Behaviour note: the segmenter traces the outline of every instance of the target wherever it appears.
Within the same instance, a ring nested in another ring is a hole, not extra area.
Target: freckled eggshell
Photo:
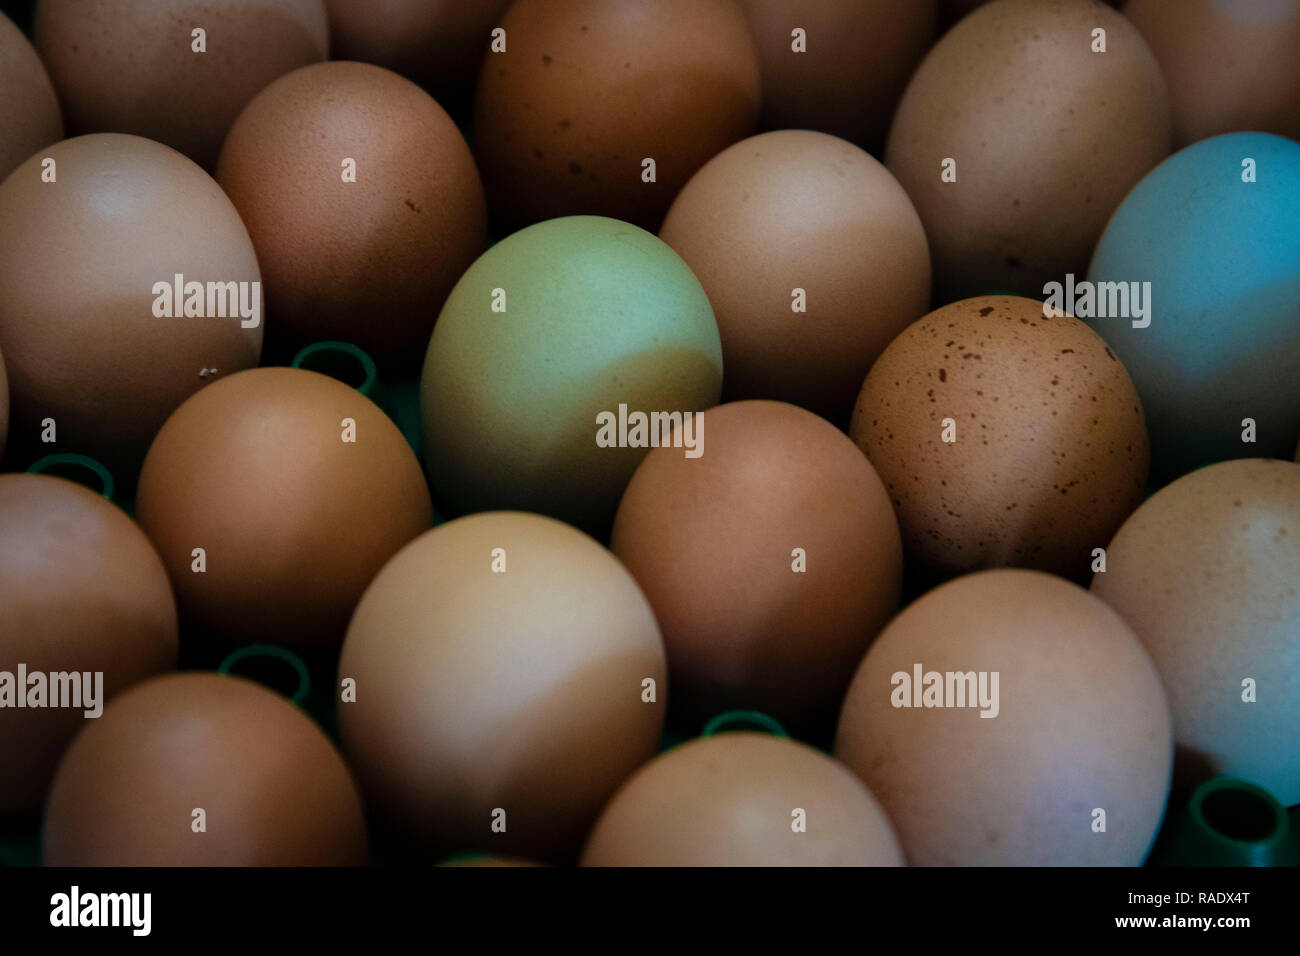
[[[1170,784],[1172,749],[1169,709],[1155,667],[1120,616],[1077,585],[1040,572],[1004,569],[964,576],[924,595],[896,617],[869,649],[845,699],[834,751],[868,786],[893,823],[909,863],[916,865],[1139,865],[1145,858],[1161,820]],[[894,674],[912,677],[916,663],[926,672],[976,674],[998,672],[997,716],[984,719],[980,707],[894,707],[908,689]],[[1106,832],[1093,832],[1095,808],[1105,810]]]
[[[150,140],[119,134],[99,134],[64,140],[21,164],[0,187],[0,290],[0,341],[9,374],[15,425],[35,431],[46,416],[55,419],[59,446],[101,457],[128,484],[150,440],[171,411],[208,381],[257,364],[264,327],[242,328],[240,317],[155,317],[154,283],[171,283],[178,272],[189,282],[261,282],[254,249],[238,213],[214,180],[181,154]],[[57,182],[42,184],[40,159],[47,154],[56,161]]]
[[[478,174],[464,139],[444,110],[416,85],[384,69],[360,63],[334,62],[309,65],[278,79],[255,97],[233,125],[218,163],[217,177],[246,223],[263,270],[269,314],[308,340],[345,340],[368,350],[380,361],[418,362],[439,309],[454,283],[486,245],[486,209]],[[343,181],[343,158],[356,160],[356,182]]]
[[[761,70],[762,92],[761,124],[767,129],[809,129],[827,132],[873,150],[882,143],[891,115],[910,75],[933,41],[936,19],[935,0],[805,0],[797,5],[785,0],[741,0],[755,38]],[[803,29],[806,48],[802,53],[792,49],[795,28]]]
[[[51,866],[362,866],[367,860],[367,836],[360,796],[347,766],[327,736],[302,710],[274,692],[243,678],[206,672],[190,672],[151,679],[119,697],[75,739],[59,767],[46,809],[43,834],[44,863]],[[206,832],[193,832],[195,808],[204,809]]]
[[[705,293],[685,263],[661,240],[630,224],[598,217],[571,217],[541,223],[506,238],[480,257],[455,286],[438,320],[428,348],[421,384],[425,459],[440,508],[454,514],[502,507],[550,514],[604,537],[628,480],[648,448],[597,446],[598,415],[626,403],[630,411],[697,411],[717,404],[721,388],[722,360],[717,327]],[[506,311],[493,311],[494,302],[503,302]]]
[[[58,101],[46,69],[35,50],[15,24],[0,11],[0,181],[34,152],[63,138],[63,123]]]
[[[1176,144],[1181,146],[1219,134],[1243,130],[1258,130],[1300,139],[1300,74],[1294,58],[1300,47],[1300,0],[1187,0],[1173,5],[1164,0],[1129,0],[1123,7],[1124,15],[1137,27],[1157,58],[1167,83],[1172,106]]]
[[[337,647],[357,600],[378,570],[400,548],[431,525],[433,509],[416,457],[391,419],[361,393],[327,376],[299,369],[260,368],[218,381],[190,399],[168,419],[149,451],[141,471],[136,507],[137,518],[157,545],[175,587],[183,615],[221,639],[246,643],[259,641]],[[193,572],[194,548],[205,548],[206,572]],[[344,441],[346,418],[354,423],[355,442]]]
[[[419,537],[390,561],[367,590],[351,622],[339,665],[339,678],[356,680],[356,702],[339,705],[342,744],[374,805],[422,845],[447,851],[477,849],[547,860],[572,856],[611,792],[658,748],[667,696],[663,647],[652,611],[630,575],[608,551],[580,532],[552,519],[518,512],[493,512],[457,519]],[[656,701],[642,701],[644,679],[656,682]],[[506,832],[491,830],[497,808],[506,811]]]
[[[177,611],[166,573],[150,541],[126,514],[102,496],[69,481],[44,475],[10,474],[0,476],[0,671],[15,675],[21,662],[30,673],[103,672],[101,704],[135,682],[177,666]],[[62,751],[80,728],[98,718],[87,719],[82,708],[0,709],[0,812],[31,810],[40,806]]]
[[[322,0],[39,0],[33,22],[34,43],[51,74],[72,133],[115,132],[130,133],[163,142],[211,170],[230,124],[253,96],[275,78],[299,67],[328,57],[328,24]],[[206,30],[206,53],[193,52],[193,29]]]
[[[1265,133],[1235,133],[1199,142],[1172,156],[1143,179],[1118,208],[1097,245],[1087,276],[1091,282],[1151,282],[1149,326],[1135,328],[1131,321],[1109,318],[1090,319],[1132,375],[1151,423],[1153,477],[1164,483],[1212,462],[1251,456],[1287,458],[1300,428],[1296,384],[1300,376],[1300,143]],[[1255,422],[1255,442],[1242,442],[1244,418]],[[1255,159],[1255,182],[1243,182],[1245,158]]]
[[[929,238],[935,273],[935,301],[940,303],[994,289],[1039,296],[1046,281],[1063,281],[1068,271],[1080,276],[1107,219],[1131,187],[1171,151],[1171,127],[1164,83],[1154,57],[1137,32],[1119,13],[1092,0],[996,0],[965,18],[939,41],[912,77],[891,126],[885,161],[915,204]],[[1091,53],[1093,28],[1106,29],[1107,53]],[[956,161],[956,182],[941,181],[943,162],[950,158]]]
[[[622,219],[654,231],[671,201],[689,177],[715,153],[755,131],[760,99],[759,66],[750,33],[737,0],[515,0],[500,23],[507,36],[507,51],[486,55],[477,90],[474,125],[475,144],[496,218],[514,228],[561,215],[596,214]],[[643,181],[643,159],[655,159],[655,182]]]
[[[866,646],[898,607],[903,560],[897,524],[886,490],[870,464],[839,429],[814,414],[781,402],[747,401],[720,406],[703,413],[702,456],[687,459],[682,448],[662,447],[652,450],[634,476],[619,506],[611,546],[643,588],[663,629],[673,679],[675,708],[681,704],[695,719],[732,708],[758,709],[788,723],[831,717]],[[794,571],[794,549],[803,549],[804,572]]]
[[[846,141],[817,132],[786,130],[756,136],[731,146],[708,162],[687,184],[670,209],[659,235],[690,265],[708,295],[719,325],[725,367],[724,396],[729,399],[766,398],[792,402],[836,420],[846,417],[872,362],[896,334],[929,309],[930,269],[925,233],[910,200],[886,169],[872,157]],[[804,290],[806,312],[793,312],[795,288]]]
[[[586,844],[581,863],[587,866],[901,866],[904,860],[895,834],[875,798],[844,766],[803,743],[762,734],[732,732],[687,742],[657,757],[628,780],[604,809]],[[794,831],[795,808],[803,810],[806,830]]]
[[[1185,476],[1156,493],[1125,522],[1107,548],[1107,572],[1093,576],[1092,591],[1122,615],[1153,657],[1171,701],[1180,778],[1191,785],[1216,774],[1236,775],[1271,790],[1285,806],[1300,803],[1300,491],[1300,464],[1268,459],[1249,459],[1212,465]],[[1257,701],[1244,704],[1242,681],[1250,677],[1257,683]]]
[[[850,431],[883,480],[897,510],[906,555],[933,570],[948,574],[1004,565],[1031,567],[1077,578],[1088,575],[1094,549],[1102,546],[1143,498],[1148,470],[1148,440],[1140,401],[1122,365],[1098,335],[1073,317],[1044,318],[1042,302],[1010,296],[986,296],[951,303],[913,324],[887,348],[864,381]],[[956,441],[943,441],[946,418],[952,420]]]

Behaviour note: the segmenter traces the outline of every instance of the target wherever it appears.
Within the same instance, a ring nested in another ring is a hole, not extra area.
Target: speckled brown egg
[[[177,611],[165,570],[148,538],[122,510],[100,495],[64,479],[42,475],[8,474],[0,476],[0,669],[16,685],[0,692],[0,813],[39,807],[62,751],[80,728],[97,721],[107,700],[138,681],[177,666]],[[32,675],[41,674],[49,694],[51,673],[74,674],[78,706],[16,708],[12,693],[30,694]],[[26,668],[29,682],[16,686],[20,665]]]
[[[30,154],[63,138],[63,122],[58,102],[48,74],[36,51],[15,24],[0,11],[0,182]]]
[[[931,243],[938,303],[995,290],[1038,296],[1047,281],[1064,281],[1067,273],[1082,275],[1106,221],[1132,186],[1171,152],[1171,113],[1159,65],[1135,28],[1116,11],[1094,0],[997,0],[972,12],[940,40],[910,79],[890,129],[885,162],[914,201]],[[1094,28],[1106,31],[1106,53],[1092,52]]]
[[[960,301],[938,309],[909,327],[886,349],[868,374],[854,412],[851,433],[884,481],[896,509],[908,557],[943,575],[1003,565],[1037,568],[1076,578],[1089,574],[1095,548],[1101,548],[1143,497],[1149,464],[1149,445],[1141,403],[1125,369],[1098,335],[1074,317],[1045,318],[1042,302],[1010,296],[987,296]]]
[[[717,152],[753,132],[759,110],[760,78],[756,52],[738,0],[516,0],[502,19],[505,52],[489,52],[484,62],[475,101],[474,140],[496,219],[508,230],[549,218],[578,214],[606,215],[656,231],[670,202],[690,176]]]
[[[256,93],[275,78],[298,67],[327,58],[328,26],[323,0],[39,0],[33,22],[34,44],[48,67],[72,133],[113,132],[131,133],[166,143],[208,169],[213,168],[224,136],[238,113]],[[201,40],[205,52],[196,52]]]
[[[44,863],[53,866],[362,866],[367,860],[367,835],[360,796],[348,768],[329,738],[303,711],[278,694],[243,678],[207,672],[190,672],[151,679],[120,696],[76,737],[58,768],[46,808],[43,832]]]
[[[222,150],[216,176],[247,224],[263,272],[269,313],[304,340],[343,340],[362,346],[384,363],[418,364],[438,312],[453,284],[486,246],[486,209],[478,173],[462,135],[441,107],[415,84],[387,70],[363,63],[333,62],[306,66],[278,79],[255,97],[235,122]]]
[[[262,641],[337,648],[358,598],[386,560],[433,522],[429,493],[415,455],[394,423],[371,401],[339,381],[307,370],[270,367],[250,370],[214,383],[180,406],[159,432],[141,468],[136,507],[137,519],[156,544],[171,577],[184,618],[218,640],[243,643]]]

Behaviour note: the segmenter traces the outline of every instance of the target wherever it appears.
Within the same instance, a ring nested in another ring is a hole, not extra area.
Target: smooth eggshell
[[[63,138],[63,121],[58,101],[46,69],[31,44],[15,24],[0,11],[0,181],[32,153]]]
[[[119,134],[98,134],[66,140],[25,161],[0,186],[0,319],[0,339],[10,380],[15,424],[35,435],[45,417],[55,419],[59,447],[103,457],[123,484],[130,484],[147,445],[172,410],[207,382],[258,363],[265,323],[243,329],[241,317],[155,317],[154,283],[172,284],[177,273],[188,282],[261,282],[252,243],[236,209],[212,178],[180,153],[147,139]],[[42,157],[55,159],[57,181],[42,182]]]
[[[216,176],[247,224],[263,273],[269,314],[307,340],[344,340],[365,348],[382,361],[418,362],[437,314],[454,283],[486,246],[486,209],[478,174],[464,138],[440,106],[412,82],[381,68],[360,63],[334,62],[310,65],[280,78],[256,96],[237,119],[223,147]],[[355,181],[344,181],[343,158],[355,161]]]
[[[629,483],[615,521],[611,546],[643,588],[662,627],[673,680],[675,705],[696,719],[734,708],[758,709],[788,723],[832,716],[867,645],[898,607],[902,574],[902,555],[897,524],[886,490],[869,462],[839,430],[814,414],[784,403],[748,401],[719,406],[703,414],[703,455],[691,460],[681,448],[663,447],[652,450]]]
[[[895,833],[876,799],[844,766],[803,743],[762,734],[733,732],[692,740],[656,757],[623,785],[603,811],[588,840],[581,860],[584,866],[901,866],[904,860]],[[795,809],[802,810],[806,830],[795,830]]]
[[[500,22],[507,35],[507,51],[487,54],[477,90],[474,125],[475,146],[497,220],[510,229],[558,216],[593,214],[627,220],[654,231],[671,201],[690,176],[716,153],[753,132],[759,111],[760,83],[757,55],[737,0],[515,0]],[[655,181],[647,182],[643,159],[655,160]]]
[[[51,866],[363,866],[367,858],[367,834],[360,797],[347,766],[325,733],[300,709],[276,693],[243,678],[206,672],[186,672],[147,681],[118,698],[76,737],[59,767],[46,808],[43,837],[44,863]],[[204,810],[205,832],[194,831],[197,808]]]
[[[727,399],[766,398],[792,402],[835,419],[846,418],[871,363],[898,332],[929,310],[930,263],[924,230],[907,194],[879,162],[850,143],[822,133],[788,129],[753,137],[731,146],[708,162],[687,184],[670,209],[659,235],[690,265],[708,295],[719,325],[725,369],[724,395]],[[794,289],[803,289],[805,312],[794,312]]]
[[[350,624],[339,667],[340,680],[355,679],[356,701],[340,705],[340,732],[344,748],[376,808],[418,845],[445,851],[476,849],[540,859],[562,859],[574,854],[599,810],[620,782],[657,750],[667,695],[663,646],[652,611],[630,575],[609,552],[587,536],[553,519],[517,512],[493,512],[457,519],[419,537],[390,561],[367,590]],[[497,809],[505,811],[505,832],[493,830]],[[654,701],[644,701],[646,679],[654,681]]]
[[[211,170],[223,139],[240,110],[272,79],[299,67],[328,57],[328,23],[322,0],[39,0],[33,22],[34,43],[51,74],[72,133],[116,132],[137,134],[167,144]],[[206,52],[194,52],[193,29],[206,30]]]
[[[1077,585],[1036,571],[994,570],[962,577],[924,595],[896,617],[868,651],[844,702],[834,753],[868,785],[893,823],[909,863],[914,865],[1005,866],[1139,865],[1145,858],[1161,821],[1169,789],[1173,749],[1168,705],[1154,666],[1120,615]],[[911,678],[918,663],[925,672],[998,672],[997,716],[984,718],[979,707],[895,707],[907,688],[893,677],[900,672]],[[1105,832],[1093,830],[1097,809],[1105,810]]]
[[[1159,67],[1136,29],[1115,11],[1092,0],[997,0],[967,16],[938,42],[911,79],[890,128],[886,163],[914,201],[929,238],[934,263],[936,304],[997,289],[1039,297],[1047,281],[1065,281],[1066,273],[1081,275],[1107,219],[1132,186],[1171,151],[1169,106]],[[1092,53],[1092,30],[1106,29],[1106,53]],[[955,183],[940,177],[947,159],[955,160]]]
[[[1181,782],[1191,784],[1217,774],[1235,775],[1270,790],[1285,805],[1300,803],[1300,561],[1300,464],[1269,459],[1249,459],[1216,464],[1189,474],[1156,493],[1125,522],[1107,548],[1107,571],[1093,577],[1092,591],[1122,615],[1154,658],[1172,707]],[[1249,677],[1257,683],[1257,701],[1243,703],[1243,681]]]
[[[906,554],[921,565],[945,575],[1005,564],[1036,568],[1076,578],[1087,577],[1094,555],[1144,497],[1148,468],[1148,441],[1141,403],[1122,365],[1097,334],[1073,317],[1045,318],[1042,302],[1010,296],[987,296],[951,303],[913,324],[887,348],[864,381],[850,431],[884,481],[898,514]],[[943,440],[949,420],[955,442]]]
[[[69,481],[43,475],[9,474],[0,476],[0,658],[0,670],[15,676],[20,662],[30,673],[102,672],[103,680],[100,704],[136,682],[177,666],[177,611],[166,573],[150,541],[127,515],[102,496]],[[85,718],[85,708],[16,709],[9,705],[0,710],[0,812],[35,809],[42,801],[59,758],[77,730],[101,718]]]
[[[138,519],[158,547],[173,582],[184,617],[220,640],[338,646],[353,608],[371,579],[392,555],[432,524],[431,502],[417,459],[396,426],[380,409],[354,389],[323,375],[299,369],[261,368],[224,379],[198,393],[171,415],[151,447],[141,470],[136,507]],[[194,572],[194,548],[205,550],[206,571]],[[344,441],[348,427],[354,428],[355,442]]]

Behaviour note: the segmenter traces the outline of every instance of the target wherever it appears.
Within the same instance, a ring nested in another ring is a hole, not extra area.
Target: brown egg
[[[871,363],[896,334],[929,309],[930,266],[925,234],[909,198],[885,167],[849,142],[817,132],[786,130],[745,139],[712,158],[687,184],[669,210],[659,235],[683,258],[703,284],[718,322],[724,357],[724,395],[727,399],[766,398],[792,402],[836,420],[846,419]]]
[[[1087,576],[1095,555],[1143,498],[1149,466],[1149,444],[1140,400],[1122,364],[1094,331],[1073,317],[1045,318],[1042,302],[1010,296],[986,296],[957,302],[936,310],[908,328],[882,353],[865,381],[854,412],[851,434],[883,479],[897,511],[906,555],[931,571],[950,574],[1003,565],[1030,567],[1079,578]]]
[[[441,853],[470,849],[549,860],[574,856],[597,813],[616,787],[658,748],[666,699],[664,651],[652,611],[630,575],[608,551],[583,533],[552,519],[520,512],[488,512],[457,519],[419,537],[389,562],[367,590],[349,627],[340,662],[340,682],[354,681],[355,700],[339,704],[340,738],[371,802],[416,846]]]
[[[604,809],[587,842],[581,861],[584,866],[900,866],[904,862],[895,833],[876,799],[844,766],[801,742],[763,734],[733,732],[687,742],[657,757],[626,782]]]
[[[1222,133],[1249,130],[1275,133],[1300,140],[1300,73],[1294,58],[1300,47],[1300,0],[1187,0],[1173,5],[1164,0],[1128,0],[1123,9],[1127,18],[1137,27],[1159,62],[1169,89],[1176,146],[1182,146]]]
[[[58,768],[45,813],[43,837],[44,861],[49,866],[282,866],[363,865],[367,858],[367,835],[361,802],[350,772],[330,740],[307,715],[280,695],[243,678],[206,672],[189,672],[151,679],[118,698],[77,736]]]
[[[510,229],[551,218],[577,214],[603,215],[656,230],[669,204],[691,175],[718,151],[752,133],[758,116],[760,85],[757,55],[737,0],[515,0],[501,21],[506,48],[486,55],[477,91],[474,126],[476,148],[497,220]]]
[[[122,483],[129,484],[150,440],[174,408],[209,381],[257,364],[262,342],[260,275],[253,247],[238,213],[215,181],[180,153],[135,135],[101,134],[65,140],[25,161],[0,187],[0,292],[0,339],[10,380],[15,424],[35,436],[46,418],[54,419],[58,445],[104,458]],[[174,294],[178,274],[183,285],[202,284],[201,295]],[[53,159],[55,182],[43,182],[43,157]],[[235,300],[248,304],[245,319]]]
[[[328,24],[322,0],[39,0],[34,17],[33,40],[51,74],[72,133],[129,132],[168,144],[208,169],[214,166],[223,138],[241,109],[273,79],[298,67],[325,59],[328,53]]]
[[[611,546],[645,591],[663,630],[673,680],[675,708],[694,718],[732,708],[753,708],[794,724],[831,717],[866,646],[897,608],[902,572],[898,528],[883,485],[870,464],[838,429],[811,413],[783,403],[752,401],[724,405],[702,413],[702,456],[687,458],[682,448],[660,447],[652,450],[636,471],[618,509]]]
[[[1172,745],[1169,711],[1155,668],[1124,621],[1106,605],[1076,585],[1036,571],[997,570],[962,577],[924,595],[895,618],[868,651],[844,702],[834,753],[870,787],[894,825],[909,863],[922,866],[1139,865],[1145,858],[1161,820],[1170,784]]]
[[[28,40],[13,22],[0,11],[0,181],[32,153],[63,138],[63,123],[58,101],[46,69]]]
[[[393,422],[369,399],[335,379],[301,369],[260,368],[221,380],[188,400],[168,420],[151,447],[141,470],[136,509],[138,520],[156,544],[171,577],[183,616],[217,637],[233,641],[338,646],[357,601],[375,574],[396,551],[431,525],[433,507],[416,457]]]
[[[177,613],[164,568],[148,539],[126,514],[102,496],[69,481],[43,475],[9,474],[0,476],[0,668],[0,813],[39,807],[62,752],[79,728],[94,723],[106,700],[136,682],[177,666]],[[27,703],[39,685],[44,706],[18,708],[19,698]],[[60,706],[52,706],[56,682],[60,687]],[[72,683],[50,676],[59,673],[73,674]],[[20,666],[29,681],[18,680]]]
[[[1039,296],[1045,283],[1085,273],[1090,255],[1109,217],[1132,186],[1171,152],[1171,127],[1165,87],[1157,63],[1136,29],[1115,11],[1093,0],[998,0],[976,10],[945,35],[923,61],[909,83],[891,127],[885,161],[915,203],[929,239],[934,265],[937,303],[998,289]],[[1093,52],[1093,29],[1105,30],[1106,52]]]
[[[762,79],[762,125],[769,129],[797,128],[824,131],[874,150],[883,143],[888,123],[909,76],[933,41],[936,21],[936,0],[805,0],[797,5],[784,0],[741,0],[757,45]]]
[[[438,313],[453,284],[486,246],[486,209],[478,173],[463,137],[443,109],[416,85],[387,70],[361,63],[331,62],[305,67],[278,79],[254,98],[232,127],[221,154],[216,176],[247,224],[263,272],[269,313],[306,340],[346,340],[369,350],[380,361],[418,363]]]
[[[1270,459],[1244,459],[1212,465],[1190,473],[1157,492],[1125,522],[1107,548],[1106,572],[1094,576],[1091,590],[1123,616],[1155,661],[1172,706],[1180,786],[1191,786],[1219,773],[1237,776],[1269,789],[1285,806],[1300,803],[1300,529],[1300,464]]]

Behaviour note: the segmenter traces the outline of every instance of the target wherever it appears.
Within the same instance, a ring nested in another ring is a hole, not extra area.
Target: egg
[[[698,412],[717,403],[723,376],[717,326],[706,295],[688,266],[662,240],[630,224],[600,217],[568,217],[542,223],[505,238],[480,257],[457,283],[442,310],[429,344],[421,380],[423,448],[440,510],[454,515],[490,509],[516,509],[545,513],[605,537],[626,483],[649,448],[647,429],[629,432],[631,414]]]
[[[933,41],[937,16],[935,0],[807,0],[794,6],[786,0],[741,0],[755,39],[761,71],[762,96],[761,123],[767,129],[808,129],[826,132],[874,149],[882,143],[891,116],[908,78]]]
[[[478,173],[462,135],[439,105],[413,83],[381,68],[359,63],[331,62],[304,67],[276,80],[254,98],[234,123],[220,156],[216,177],[238,209],[252,237],[266,285],[268,312],[304,340],[342,340],[358,344],[384,363],[417,364],[439,309],[456,280],[486,247],[486,209]]]
[[[131,483],[148,443],[171,411],[208,382],[258,363],[263,333],[259,270],[252,243],[237,211],[211,176],[176,151],[138,136],[99,134],[65,140],[24,161],[0,186],[0,321],[0,338],[10,382],[15,434],[44,435],[52,418],[58,446],[104,458],[125,485]]]
[[[126,514],[99,494],[64,479],[42,475],[0,474],[0,639],[0,813],[35,809],[41,804],[60,756],[79,728],[95,723],[106,701],[136,682],[177,666],[177,611],[165,570],[148,538]],[[57,686],[60,704],[54,707]]]
[[[0,181],[32,153],[63,138],[63,121],[58,101],[46,69],[29,41],[4,13],[0,11]]]
[[[1170,786],[1172,748],[1169,709],[1156,669],[1125,622],[1108,605],[1074,584],[1040,572],[1004,568],[963,576],[924,595],[895,618],[868,651],[845,698],[834,752],[868,785],[893,823],[908,862],[914,865],[1003,866],[1139,865],[1146,856],[1161,820]]]
[[[328,25],[323,0],[39,0],[34,14],[33,40],[51,75],[73,134],[103,132],[131,133],[165,143],[211,170],[223,139],[239,111],[270,81],[296,68],[328,57]]]
[[[1287,458],[1300,432],[1300,406],[1295,397],[1295,382],[1300,379],[1300,179],[1300,143],[1264,133],[1234,133],[1202,141],[1170,157],[1137,185],[1112,217],[1094,253],[1087,278],[1095,287],[1107,282],[1143,295],[1148,307],[1143,319],[1099,318],[1090,320],[1129,370],[1146,409],[1152,433],[1152,476],[1163,484],[1198,467],[1227,459],[1258,456]]]
[[[619,507],[610,545],[644,590],[662,627],[674,686],[674,707],[696,719],[731,708],[757,709],[792,724],[830,720],[868,643],[897,609],[902,576],[902,554],[897,524],[887,492],[871,465],[840,430],[814,414],[781,402],[749,401],[721,405],[704,413],[696,427],[704,437],[703,454],[693,460],[677,447],[654,448],[636,471]]]
[[[363,866],[367,857],[367,837],[361,802],[349,770],[327,736],[307,715],[280,695],[242,678],[206,672],[188,672],[151,679],[119,697],[78,735],[60,763],[45,811],[43,835],[44,863],[50,866]]]
[[[1188,0],[1174,5],[1162,0],[1129,0],[1123,7],[1124,15],[1137,27],[1157,58],[1167,83],[1172,107],[1176,145],[1182,146],[1219,134],[1245,130],[1269,132],[1300,140],[1300,72],[1295,69],[1294,54],[1300,47],[1300,0]]]
[[[396,425],[371,401],[338,380],[307,370],[270,367],[247,371],[216,382],[187,401],[167,421],[150,448],[140,474],[136,506],[137,518],[158,548],[170,575],[184,618],[221,641],[288,643],[320,648],[338,647],[354,607],[372,578],[393,554],[432,524],[431,502],[418,462]]]
[[[364,595],[350,624],[339,666],[340,683],[352,682],[356,699],[338,706],[342,744],[373,805],[410,841],[427,851],[477,850],[549,861],[573,856],[600,808],[622,780],[655,752],[661,734],[666,694],[663,647],[652,610],[627,570],[595,540],[553,519],[519,512],[492,512],[451,521],[417,538],[384,567]]]
[[[1149,445],[1141,402],[1121,362],[1096,333],[1072,316],[1045,317],[1043,303],[1013,296],[984,296],[945,305],[907,328],[882,354],[865,379],[849,432],[882,478],[897,511],[906,555],[920,567],[944,575],[1003,565],[1030,567],[1078,578],[1086,577],[1095,555],[1143,498],[1148,473]]]
[[[655,231],[669,204],[691,175],[713,155],[754,131],[761,99],[757,55],[738,0],[515,0],[498,25],[505,33],[484,61],[476,96],[474,122],[475,144],[497,220],[505,230],[560,216],[594,214],[626,220]]]
[[[584,866],[900,866],[904,862],[894,830],[873,795],[841,764],[803,743],[759,733],[729,733],[689,741],[657,757],[625,782],[602,812],[581,856]]]
[[[889,133],[885,162],[913,200],[925,227],[933,257],[936,303],[997,290],[1039,296],[1045,283],[1084,273],[1089,255],[1109,217],[1129,189],[1171,150],[1171,123],[1165,86],[1155,59],[1134,27],[1115,11],[1092,0],[998,0],[972,12],[943,37],[922,62],[906,88]],[[1105,52],[1093,52],[1097,29],[1104,30]]]
[[[1180,785],[1187,786],[1221,773],[1238,776],[1271,790],[1286,805],[1300,804],[1300,752],[1296,745],[1300,716],[1300,492],[1300,464],[1268,459],[1247,459],[1216,464],[1191,473],[1157,492],[1127,520],[1107,547],[1106,572],[1094,575],[1091,591],[1119,612],[1147,648],[1166,687],[1172,709]]]

